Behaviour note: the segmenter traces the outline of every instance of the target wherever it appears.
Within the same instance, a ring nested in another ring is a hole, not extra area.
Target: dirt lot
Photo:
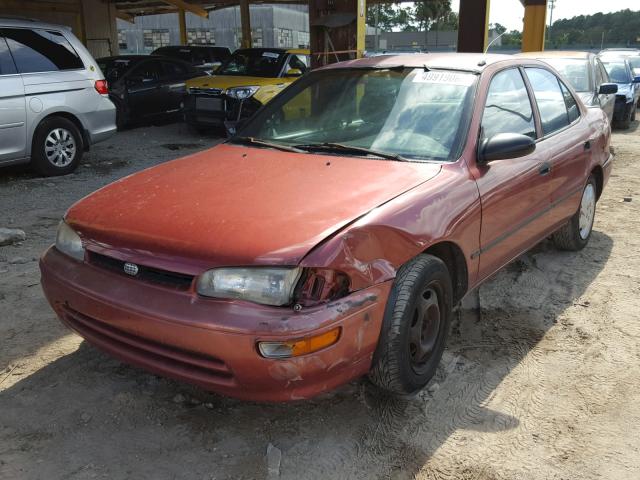
[[[599,204],[594,234],[588,247],[578,254],[556,252],[546,241],[468,297],[468,304],[481,306],[459,311],[440,371],[427,390],[410,400],[382,398],[363,380],[315,400],[291,405],[261,405],[227,399],[123,365],[85,344],[59,324],[42,296],[36,258],[53,240],[58,219],[73,201],[118,177],[213,144],[217,139],[193,137],[180,125],[141,128],[120,134],[109,142],[96,146],[77,173],[66,178],[40,179],[15,169],[0,171],[0,226],[21,228],[27,232],[27,241],[0,250],[0,479],[152,478],[157,479],[274,479],[278,473],[268,474],[266,453],[269,443],[281,450],[280,479],[318,479],[636,479],[640,478],[640,189],[637,161],[640,136],[637,123],[631,131],[613,135],[617,154],[613,177]]]

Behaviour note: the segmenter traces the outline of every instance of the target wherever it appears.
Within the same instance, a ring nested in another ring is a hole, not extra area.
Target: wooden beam
[[[459,15],[458,40],[457,52],[462,52],[483,53],[486,49],[488,37],[488,25],[490,4],[490,0],[460,0]]]
[[[135,18],[134,16],[127,13],[116,10],[116,17],[124,21],[131,23],[135,23]]]
[[[242,48],[251,48],[252,46],[251,28],[250,17],[250,13],[249,0],[240,0],[240,6],[242,38]]]
[[[174,6],[182,10],[190,12],[203,18],[208,18],[208,11],[201,7],[201,6],[189,3],[182,0],[162,0],[166,3]]]

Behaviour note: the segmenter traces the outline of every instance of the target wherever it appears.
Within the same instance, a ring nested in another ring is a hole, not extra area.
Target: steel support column
[[[187,45],[187,40],[186,17],[186,13],[184,9],[179,9],[178,13],[179,19],[180,42],[181,45]]]
[[[242,40],[241,44],[242,48],[251,48],[252,46],[251,28],[250,17],[250,13],[249,0],[240,0],[240,12],[241,20]]]
[[[365,49],[366,27],[366,0],[357,0],[356,42],[357,58],[363,58]]]
[[[459,15],[458,42],[458,52],[466,52],[481,53],[485,51],[488,40],[488,27],[490,4],[490,0],[460,0]]]
[[[522,40],[522,52],[540,51],[544,50],[547,4],[547,0],[522,0],[525,7],[524,26]]]

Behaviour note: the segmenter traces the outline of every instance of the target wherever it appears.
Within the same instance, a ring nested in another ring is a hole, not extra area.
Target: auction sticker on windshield
[[[412,81],[415,83],[428,83],[467,86],[473,85],[474,75],[467,73],[444,71],[425,71],[422,69],[415,69],[416,74]]]

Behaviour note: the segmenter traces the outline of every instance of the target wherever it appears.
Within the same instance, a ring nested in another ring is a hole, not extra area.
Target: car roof
[[[135,54],[129,54],[127,55],[120,55],[112,56],[97,58],[96,61],[103,61],[126,60],[131,60],[129,61],[137,60],[153,57],[149,55]],[[158,57],[154,55],[153,58]]]
[[[582,59],[587,59],[596,55],[591,52],[580,51],[560,50],[547,50],[543,51],[533,52],[520,53],[513,55],[521,58],[534,58],[538,59],[551,58]]]
[[[0,27],[36,28],[41,28],[66,31],[71,32],[72,30],[70,26],[63,25],[40,21],[40,20],[23,17],[6,17],[0,16]]]
[[[515,63],[518,59],[511,55],[495,54],[465,53],[416,53],[414,54],[383,55],[346,61],[332,64],[322,67],[322,69],[355,68],[391,68],[398,67],[417,68],[421,67],[467,71],[479,73],[491,65],[501,62],[510,62]]]
[[[213,49],[218,50],[229,50],[229,48],[227,47],[212,45],[166,45],[168,46],[163,46],[156,49],[153,51],[164,50],[205,50],[203,49],[209,50]]]

